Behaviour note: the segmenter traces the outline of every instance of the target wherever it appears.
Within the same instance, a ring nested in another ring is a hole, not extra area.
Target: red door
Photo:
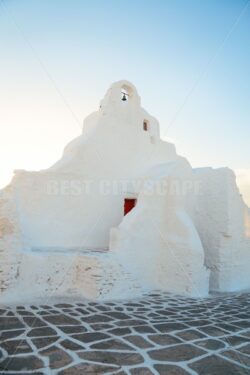
[[[135,207],[136,203],[136,199],[130,198],[125,198],[124,203],[124,217],[127,214]]]

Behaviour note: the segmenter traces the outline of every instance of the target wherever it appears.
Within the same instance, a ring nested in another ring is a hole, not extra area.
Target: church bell
[[[127,98],[125,93],[123,93],[122,101],[127,101]]]

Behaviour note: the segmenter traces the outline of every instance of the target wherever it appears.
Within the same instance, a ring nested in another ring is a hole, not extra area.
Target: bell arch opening
[[[133,94],[133,90],[130,86],[126,85],[123,85],[121,88],[121,99],[123,102],[127,102],[132,98]]]

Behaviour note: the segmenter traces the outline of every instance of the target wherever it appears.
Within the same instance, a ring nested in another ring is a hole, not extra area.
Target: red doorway
[[[137,200],[133,198],[125,198],[124,203],[124,217],[127,214],[135,207],[136,203]]]

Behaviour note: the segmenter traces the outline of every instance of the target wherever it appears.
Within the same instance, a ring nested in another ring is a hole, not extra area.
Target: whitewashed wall
[[[68,145],[61,160],[48,170],[41,172],[20,172],[13,181],[15,188],[21,226],[26,248],[68,248],[107,249],[109,242],[109,232],[110,228],[119,224],[123,217],[123,206],[124,198],[129,194],[135,194],[139,193],[132,187],[128,192],[121,186],[120,192],[112,189],[113,183],[115,187],[117,182],[141,178],[149,168],[156,164],[177,159],[174,146],[160,140],[158,122],[140,107],[140,99],[134,87],[126,82],[119,82],[111,87],[101,104],[100,110],[88,117],[85,121],[82,135]],[[121,100],[121,86],[127,87],[131,95],[126,103]],[[149,124],[149,131],[143,131],[143,122],[146,118]],[[83,188],[76,190],[80,186],[86,186],[87,191]]]
[[[175,146],[160,139],[158,121],[141,108],[140,99],[134,86],[126,81],[120,81],[111,86],[101,103],[98,111],[90,115],[84,122],[83,133],[65,148],[62,158],[49,169],[38,172],[18,171],[9,187],[0,193],[0,284],[2,301],[29,300],[36,298],[52,298],[58,296],[86,297],[96,299],[126,298],[136,296],[148,290],[157,289],[193,296],[207,296],[209,289],[219,291],[232,291],[249,287],[250,219],[249,210],[243,203],[236,186],[234,176],[228,169],[214,170],[208,167],[193,172],[188,162],[176,154]],[[136,207],[125,217],[123,210],[124,198],[138,198]],[[121,90],[128,92],[128,102],[121,101]],[[168,186],[164,193],[157,191],[159,185]],[[148,122],[148,131],[143,130],[144,119]],[[148,194],[148,186],[153,187],[153,194]]]
[[[194,220],[204,247],[205,253],[206,264],[211,271],[210,286],[210,290],[217,291],[229,291],[227,292],[242,290],[250,287],[250,236],[249,227],[250,219],[249,210],[244,203],[237,187],[234,174],[230,169],[226,168],[215,169],[209,168],[196,169],[194,175],[196,180],[200,185],[200,193],[195,196],[196,200],[194,214]]]
[[[184,183],[192,181],[192,169],[185,159],[180,158],[176,161],[159,165],[151,169],[147,176],[151,186],[150,190],[145,183],[145,188],[141,190],[136,207],[125,217],[120,225],[112,230],[111,235],[110,251],[115,253],[121,261],[121,263],[126,265],[139,280],[150,289],[166,290],[174,293],[199,297],[208,295],[209,271],[204,264],[204,251],[198,234],[192,220],[185,209],[185,200],[189,191],[185,191]],[[160,185],[167,188],[167,194],[161,194],[158,189]]]

